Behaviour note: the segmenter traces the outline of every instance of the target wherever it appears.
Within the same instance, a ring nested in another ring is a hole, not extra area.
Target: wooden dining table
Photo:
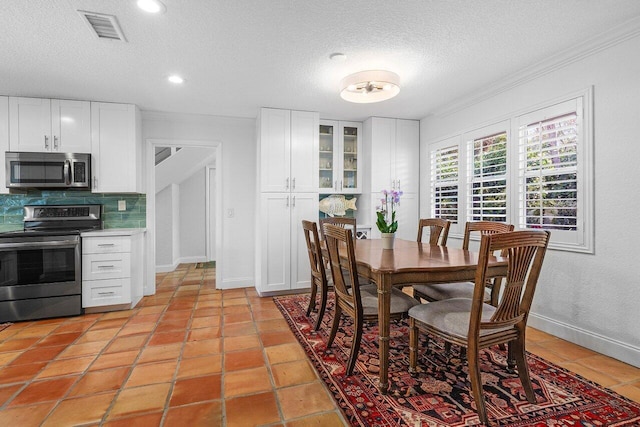
[[[355,252],[358,274],[367,278],[376,283],[378,291],[379,350],[380,366],[378,387],[381,393],[386,394],[390,386],[388,376],[390,324],[390,296],[392,287],[413,283],[435,283],[469,281],[474,281],[479,254],[471,251],[399,239],[395,240],[394,249],[383,249],[381,239],[356,240]],[[499,257],[491,257],[488,266],[490,277],[506,276],[507,264],[506,259]],[[339,253],[346,258],[346,251]]]

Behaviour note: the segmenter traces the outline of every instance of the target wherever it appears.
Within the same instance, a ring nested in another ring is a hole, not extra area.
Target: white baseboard
[[[244,278],[239,278],[227,279],[223,280],[221,284],[217,284],[217,289],[234,289],[239,288],[254,287],[255,279],[252,277],[248,277]]]
[[[178,266],[179,264],[186,263],[190,263],[207,262],[206,256],[195,256],[193,257],[182,257],[176,260],[175,260],[173,264],[156,265],[156,273],[165,273],[174,271]]]
[[[206,256],[194,256],[190,257],[183,257],[179,258],[179,263],[190,263],[207,262],[207,260]]]
[[[634,346],[620,341],[555,320],[538,314],[530,313],[528,325],[534,328],[553,335],[589,349],[640,368],[640,348]]]

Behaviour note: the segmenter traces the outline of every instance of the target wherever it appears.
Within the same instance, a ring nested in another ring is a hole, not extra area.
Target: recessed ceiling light
[[[137,0],[137,4],[139,8],[147,12],[156,14],[157,13],[163,13],[167,10],[165,6],[160,0]]]
[[[172,75],[168,77],[168,81],[175,84],[181,84],[185,81],[184,80],[181,76],[177,75]]]

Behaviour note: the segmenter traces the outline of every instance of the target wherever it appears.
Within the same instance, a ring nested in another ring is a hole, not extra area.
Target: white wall
[[[175,186],[169,185],[160,192],[156,194],[156,205],[159,207],[156,210],[156,229],[160,231],[157,235],[156,242],[156,266],[160,267],[162,271],[172,271],[175,262],[174,253],[174,245],[173,241],[174,229],[173,223],[174,219],[174,213],[172,208]]]
[[[225,215],[219,218],[222,244],[220,253],[216,253],[216,257],[222,260],[218,268],[219,279],[217,284],[218,288],[228,288],[254,286],[254,259],[255,229],[254,225],[256,194],[256,148],[255,119],[236,118],[196,115],[190,115],[143,112],[143,141],[153,139],[203,141],[212,141],[213,145],[222,145],[221,156],[217,157],[216,164],[222,175],[218,185],[222,190],[220,211],[225,212],[233,208],[234,215],[231,219]],[[147,210],[147,227],[151,227],[155,219],[155,213]],[[149,262],[156,262],[153,257]]]
[[[179,195],[180,217],[180,228],[179,239],[180,255],[182,262],[202,262],[206,261],[206,218],[205,167],[201,169],[188,178],[179,185],[180,189]]]
[[[507,114],[594,86],[595,203],[595,255],[550,250],[544,264],[529,324],[560,337],[640,367],[640,334],[637,326],[640,322],[640,273],[637,268],[640,231],[637,221],[640,205],[637,188],[640,181],[640,146],[638,142],[640,115],[640,37],[635,37],[607,48],[561,68],[546,72],[538,77],[475,104],[445,115],[427,117],[421,121],[421,165],[423,184],[421,188],[421,216],[429,216],[429,189],[427,180],[429,143],[490,122]]]

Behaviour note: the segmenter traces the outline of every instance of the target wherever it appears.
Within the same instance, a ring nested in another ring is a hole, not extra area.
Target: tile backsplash
[[[23,228],[23,205],[59,205],[82,204],[98,204],[103,205],[103,214],[104,228],[146,228],[146,195],[126,193],[122,194],[104,194],[79,191],[38,191],[34,190],[18,194],[0,195],[0,232],[18,230]],[[126,211],[118,211],[118,203],[121,199],[126,202]]]

